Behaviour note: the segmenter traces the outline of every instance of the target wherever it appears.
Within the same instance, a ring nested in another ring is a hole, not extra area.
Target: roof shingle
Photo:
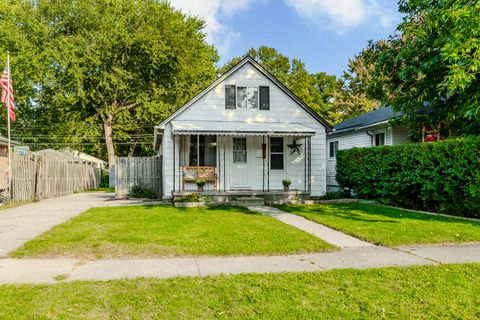
[[[386,121],[399,116],[400,114],[394,112],[390,106],[386,106],[360,115],[356,117],[346,120],[334,126],[334,130],[336,131],[361,127],[381,122]]]

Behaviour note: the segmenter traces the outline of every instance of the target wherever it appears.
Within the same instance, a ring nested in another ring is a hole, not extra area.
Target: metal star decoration
[[[300,156],[300,148],[302,145],[303,144],[299,144],[295,141],[297,140],[295,138],[292,144],[288,144],[287,146],[292,150],[290,155],[293,155],[296,151]]]

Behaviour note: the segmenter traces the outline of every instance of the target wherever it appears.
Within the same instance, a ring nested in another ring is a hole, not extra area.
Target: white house
[[[407,143],[409,140],[409,131],[407,127],[399,125],[393,125],[389,122],[400,115],[394,112],[391,107],[386,106],[347,120],[334,126],[332,131],[328,133],[327,140],[328,145],[327,164],[327,184],[329,191],[337,190],[338,186],[336,179],[336,154],[337,150],[348,149],[356,147],[370,147],[386,145],[393,145]]]
[[[290,191],[316,196],[326,193],[326,134],[332,129],[331,125],[316,113],[255,61],[250,57],[246,57],[155,128],[155,148],[163,158],[163,197],[167,198],[196,189],[195,178],[207,178],[206,192],[215,193],[225,193],[241,191],[249,191],[256,194],[274,192],[283,190],[282,179],[292,179]]]

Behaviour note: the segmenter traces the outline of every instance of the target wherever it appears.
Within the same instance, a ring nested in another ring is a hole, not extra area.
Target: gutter
[[[386,120],[384,121],[378,122],[364,126],[356,127],[351,127],[343,129],[337,130],[334,129],[334,130],[328,133],[329,135],[334,134],[339,134],[351,131],[358,131],[364,129],[373,127],[379,125],[383,124],[387,124],[391,121],[390,120]]]
[[[371,139],[371,145],[373,148],[374,144],[374,135],[372,131],[371,130],[367,130],[366,132],[368,136],[369,135]]]

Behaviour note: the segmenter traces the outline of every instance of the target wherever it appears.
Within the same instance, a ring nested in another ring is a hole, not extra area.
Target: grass
[[[240,208],[234,207],[176,208],[169,206],[148,206],[138,206],[97,208],[91,209],[35,238],[13,253],[13,257],[71,257],[89,259],[132,257],[187,256],[208,255],[263,255],[301,253],[334,250],[333,246],[307,233],[282,223],[272,218]]]
[[[0,319],[220,319],[432,319],[478,319],[480,315],[480,264],[459,265],[448,265],[360,270],[337,270],[315,273],[249,274],[244,275],[198,278],[152,279],[121,280],[104,282],[77,282],[48,285],[0,285]]]
[[[406,211],[399,209],[363,203],[347,203],[343,204],[319,205],[295,205],[277,206],[282,210],[296,214],[367,241],[377,244],[394,247],[405,245],[480,242],[480,223],[453,218]]]

